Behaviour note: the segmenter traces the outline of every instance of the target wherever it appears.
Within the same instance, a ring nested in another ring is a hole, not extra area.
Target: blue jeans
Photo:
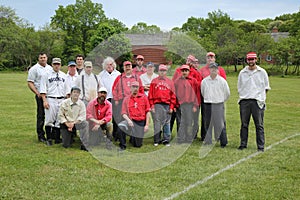
[[[264,113],[265,107],[262,108],[262,109],[258,106],[257,101],[258,100],[252,99],[244,99],[239,102],[240,108],[240,116],[241,122],[240,137],[241,141],[240,146],[247,147],[248,137],[248,128],[251,115],[252,115],[256,129],[256,138],[257,148],[260,149],[264,149],[264,145],[265,141],[264,136]]]

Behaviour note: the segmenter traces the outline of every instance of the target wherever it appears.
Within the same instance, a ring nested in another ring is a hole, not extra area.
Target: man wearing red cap
[[[248,136],[248,128],[251,115],[252,116],[256,129],[256,139],[257,147],[258,151],[264,151],[265,138],[264,137],[264,115],[266,95],[267,91],[271,89],[269,85],[268,75],[264,69],[256,65],[257,57],[256,52],[249,52],[247,55],[247,60],[248,66],[241,70],[238,77],[238,91],[239,95],[240,117],[241,121],[240,138],[241,142],[238,148],[240,150],[247,148]]]
[[[132,70],[134,75],[135,73],[138,77],[139,76],[147,72],[147,70],[143,65],[144,61],[144,57],[142,55],[138,55],[136,58],[136,64],[137,64],[135,68]]]
[[[154,127],[154,146],[158,146],[158,144],[162,142],[163,144],[168,146],[170,141],[171,136],[170,123],[171,115],[174,109],[176,102],[175,90],[173,81],[166,77],[167,71],[167,66],[162,64],[159,67],[159,75],[157,78],[153,79],[151,83],[148,97],[152,113],[153,113]],[[163,139],[161,142],[161,131],[163,128]]]
[[[112,88],[113,98],[115,106],[114,104],[113,108],[114,108],[113,112],[113,116],[117,125],[121,120],[121,113],[122,103],[124,98],[131,95],[131,91],[130,87],[132,82],[134,81],[138,81],[140,86],[139,87],[139,91],[140,93],[144,93],[144,91],[141,80],[140,79],[137,75],[133,74],[132,69],[132,63],[129,61],[124,61],[123,66],[124,72],[118,76],[117,77],[114,82]],[[118,130],[113,130],[116,131]]]
[[[189,76],[190,72],[190,66],[186,65],[182,65],[180,68],[181,72],[182,75],[174,81],[175,91],[177,99],[177,104],[176,108],[180,106],[180,113],[176,112],[181,115],[180,120],[180,126],[178,131],[177,140],[178,143],[191,143],[193,140],[195,136],[193,132],[193,115],[197,110],[199,106],[198,98],[197,98],[199,91],[200,93],[200,88],[198,83],[196,79],[195,79],[191,76]]]
[[[209,65],[212,63],[215,63],[216,59],[215,53],[213,52],[208,52],[206,55],[206,65],[202,67],[199,71],[200,77],[201,75],[201,80],[202,80],[210,75]],[[203,96],[201,95],[201,133],[201,141],[204,141],[204,139],[206,135],[205,122],[205,118],[206,120],[205,113],[208,111],[205,111],[205,106],[203,106]],[[218,66],[218,74],[226,80],[226,73],[224,69],[220,66]],[[226,134],[226,122],[223,129],[224,134]]]
[[[144,133],[149,130],[150,114],[150,107],[147,96],[143,93],[139,93],[139,88],[141,84],[137,81],[132,81],[130,87],[131,91],[131,95],[126,97],[123,102],[122,107],[121,115],[126,121],[128,125],[128,131],[124,132],[121,128],[119,132],[120,146],[120,150],[126,150],[126,134],[130,135],[130,141],[134,147],[142,147],[143,141]]]
[[[193,55],[189,55],[186,60],[186,66],[187,64],[190,68],[189,72],[189,76],[193,77],[197,82],[199,86],[197,89],[199,92],[196,92],[199,106],[194,114],[193,119],[192,117],[193,123],[192,121],[193,130],[193,134],[196,137],[199,127],[199,110],[201,99],[200,94],[200,84],[202,80],[202,79],[197,70],[197,65],[198,60]],[[180,124],[180,108],[177,109],[179,113],[173,113],[171,121],[171,131],[173,126],[173,124],[176,117],[177,125],[177,130],[179,130]],[[182,76],[181,67],[177,68],[173,76],[172,80],[174,81]]]

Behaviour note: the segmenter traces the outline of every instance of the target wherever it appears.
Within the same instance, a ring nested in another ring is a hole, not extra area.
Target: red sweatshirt
[[[198,82],[192,77],[189,76],[186,78],[181,77],[176,79],[174,83],[175,87],[176,94],[177,100],[177,106],[184,103],[193,103],[194,105],[194,107],[198,107],[200,105],[197,96],[198,96],[200,92],[200,88]]]
[[[153,79],[150,85],[150,87],[148,97],[151,109],[152,107],[153,109],[154,104],[159,103],[165,103],[170,105],[170,109],[174,109],[176,102],[175,90],[173,81],[166,77],[160,77],[160,76],[154,79]]]

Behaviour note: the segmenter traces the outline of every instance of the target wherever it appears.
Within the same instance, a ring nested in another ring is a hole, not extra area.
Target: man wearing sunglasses
[[[240,115],[241,122],[240,137],[241,142],[238,148],[240,150],[247,148],[248,136],[248,128],[251,114],[256,128],[256,139],[257,147],[258,151],[264,151],[265,138],[264,137],[264,115],[266,95],[267,91],[271,89],[269,85],[268,75],[264,69],[256,65],[257,60],[257,56],[255,52],[249,52],[247,55],[247,60],[248,66],[241,70],[238,77],[238,91],[239,95]]]

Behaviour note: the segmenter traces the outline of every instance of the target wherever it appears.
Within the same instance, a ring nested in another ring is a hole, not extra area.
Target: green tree
[[[120,34],[114,34],[110,37],[103,41],[90,52],[86,58],[86,60],[89,60],[93,62],[96,67],[97,65],[100,69],[101,68],[101,64],[104,58],[108,56],[112,57],[116,60],[117,64],[121,65],[123,60],[129,60],[133,57],[132,52],[130,40],[125,36],[126,35],[122,33]]]
[[[166,46],[168,50],[165,52],[165,56],[168,60],[174,62],[172,63],[180,65],[184,63],[185,63],[187,56],[191,54],[195,56],[196,58],[200,59],[201,63],[205,57],[206,51],[201,45],[192,38],[186,34],[178,32],[172,32],[171,35],[172,33],[171,39],[167,42]]]
[[[136,34],[153,34],[160,33],[162,32],[158,26],[154,25],[147,25],[146,23],[142,22],[138,22],[137,24],[133,25],[131,29],[127,32],[129,33]]]
[[[58,9],[55,11],[56,13],[51,19],[51,25],[56,28],[58,28],[66,32],[65,41],[64,53],[66,57],[72,56],[80,50],[85,56],[88,52],[87,48],[87,44],[92,36],[93,31],[97,29],[99,24],[103,22],[107,21],[107,19],[102,8],[102,4],[94,3],[90,0],[76,0],[76,3],[73,5],[68,5],[64,7],[60,5]]]

